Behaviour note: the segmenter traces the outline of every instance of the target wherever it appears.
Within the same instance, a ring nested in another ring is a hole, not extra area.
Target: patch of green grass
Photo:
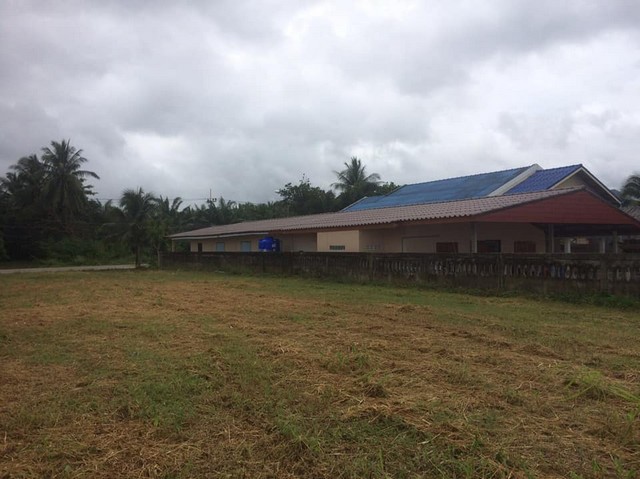
[[[331,351],[326,354],[323,361],[323,365],[329,372],[336,373],[356,373],[361,374],[366,372],[370,369],[371,363],[370,354],[358,344],[352,344],[345,350]]]
[[[564,477],[634,477],[637,466],[628,452],[638,447],[638,394],[633,385],[638,372],[638,315],[623,310],[514,297],[472,296],[413,288],[344,284],[285,278],[258,278],[202,273],[148,272],[110,272],[97,274],[80,273],[0,279],[0,355],[22,380],[11,384],[10,414],[0,413],[0,420],[11,441],[22,441],[12,457],[31,457],[37,475],[81,477],[122,465],[107,461],[123,460],[129,468],[146,459],[145,473],[159,477],[195,477],[215,473],[223,477],[276,476],[283,471],[295,477],[389,478],[443,477],[535,477],[551,470]],[[127,446],[103,452],[94,446],[106,429]],[[556,440],[558,419],[573,426],[568,446]],[[594,437],[613,453],[610,457],[589,449]]]
[[[599,371],[593,370],[581,370],[566,380],[567,386],[575,391],[571,395],[572,398],[580,398],[582,397],[599,400],[603,400],[613,397],[624,400],[640,408],[640,397],[625,388],[607,381]]]

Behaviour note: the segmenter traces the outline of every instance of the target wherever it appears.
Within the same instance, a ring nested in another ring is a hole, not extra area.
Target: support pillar
[[[554,225],[549,223],[548,228],[548,253],[552,253],[551,254],[555,253],[555,238]]]
[[[570,254],[571,252],[571,238],[565,238],[564,241],[564,253],[566,254]]]
[[[613,253],[616,254],[619,252],[618,241],[618,233],[617,231],[613,231]]]
[[[606,253],[606,239],[605,237],[601,237],[600,239],[599,237],[599,253],[602,254]]]
[[[471,224],[471,253],[477,253],[478,251],[477,228],[477,224],[473,221]]]

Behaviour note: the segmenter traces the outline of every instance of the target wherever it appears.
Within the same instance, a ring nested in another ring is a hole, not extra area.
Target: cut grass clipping
[[[160,272],[113,272],[0,276],[0,477],[97,477],[398,478],[514,478],[519,477],[638,478],[640,467],[640,320],[636,311],[515,298],[481,297],[404,288],[348,285],[308,280]]]

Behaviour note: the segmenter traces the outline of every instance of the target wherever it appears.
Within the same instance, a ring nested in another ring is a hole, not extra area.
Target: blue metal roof
[[[526,193],[546,190],[552,187],[582,167],[582,164],[568,166],[549,169],[539,170],[507,192],[507,194]]]
[[[428,182],[406,185],[384,196],[378,196],[366,198],[344,209],[343,211],[358,211],[378,208],[414,205],[484,197],[488,195],[529,168],[528,166],[512,169]]]

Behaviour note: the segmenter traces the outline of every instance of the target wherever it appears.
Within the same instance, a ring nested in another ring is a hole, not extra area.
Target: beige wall
[[[437,242],[457,242],[459,253],[471,253],[472,227],[470,223],[455,224],[404,226],[384,229],[336,231],[294,235],[280,235],[281,251],[340,252],[435,253]],[[535,241],[537,253],[545,253],[545,236],[543,231],[529,224],[481,223],[476,223],[477,240],[500,240],[502,253],[514,253],[514,241]],[[233,252],[241,251],[240,241],[251,241],[251,251],[258,251],[258,242],[261,236],[242,237],[191,241],[191,252],[198,252],[198,242],[202,243],[204,252],[216,251],[216,243],[225,242],[225,251]],[[338,247],[344,246],[344,249],[331,249],[331,246]]]
[[[289,251],[298,252],[302,251],[309,252],[317,252],[317,233],[310,233],[308,234],[281,235],[276,237],[281,240],[281,251]]]
[[[586,186],[586,184],[578,175],[574,175],[557,185],[554,189],[557,189],[575,187]]]
[[[258,251],[258,242],[263,236],[247,236],[245,237],[234,237],[215,239],[192,240],[190,243],[190,252],[198,252],[198,243],[202,243],[203,248],[203,252],[216,252],[216,243],[224,243],[224,251],[231,252],[237,252],[241,251],[241,242],[246,241],[251,241],[251,251]]]
[[[345,245],[345,251],[363,252],[414,253],[431,253],[436,252],[436,242],[458,242],[458,253],[471,253],[472,226],[468,223],[459,224],[406,226],[390,229],[370,230],[354,231],[318,233],[318,251],[330,251],[329,245]],[[502,253],[513,253],[515,241],[535,241],[537,253],[545,253],[545,236],[543,231],[528,224],[477,223],[476,227],[478,240],[500,240]]]
[[[317,232],[317,252],[333,252],[337,251],[346,252],[360,252],[360,232],[357,230],[351,230],[347,231],[321,232]],[[344,247],[344,249],[332,249],[331,246],[338,247]]]
[[[360,251],[363,252],[389,252],[389,248],[390,242],[389,237],[390,233],[393,234],[393,229],[381,229],[379,230],[361,230],[359,235]]]
[[[436,252],[436,242],[458,242],[458,252],[463,253],[470,252],[469,243],[471,236],[471,231],[470,224],[464,224],[433,225],[407,226],[401,228],[398,235],[395,239],[395,246],[398,252],[414,253],[432,253]]]
[[[501,239],[502,253],[514,253],[514,241],[534,241],[536,244],[536,253],[545,253],[545,233],[541,229],[529,224],[482,223],[478,225],[478,240],[487,239]]]
[[[237,252],[241,251],[241,241],[251,241],[251,251],[259,251],[258,243],[264,236],[253,235],[255,236],[231,237],[216,239],[212,239],[194,240],[190,242],[190,252],[198,252],[198,243],[202,243],[203,247],[203,252],[216,252],[216,243],[224,243],[224,251],[231,252]],[[308,233],[308,234],[276,236],[281,242],[281,251],[301,251],[314,252],[317,250],[315,233]]]

